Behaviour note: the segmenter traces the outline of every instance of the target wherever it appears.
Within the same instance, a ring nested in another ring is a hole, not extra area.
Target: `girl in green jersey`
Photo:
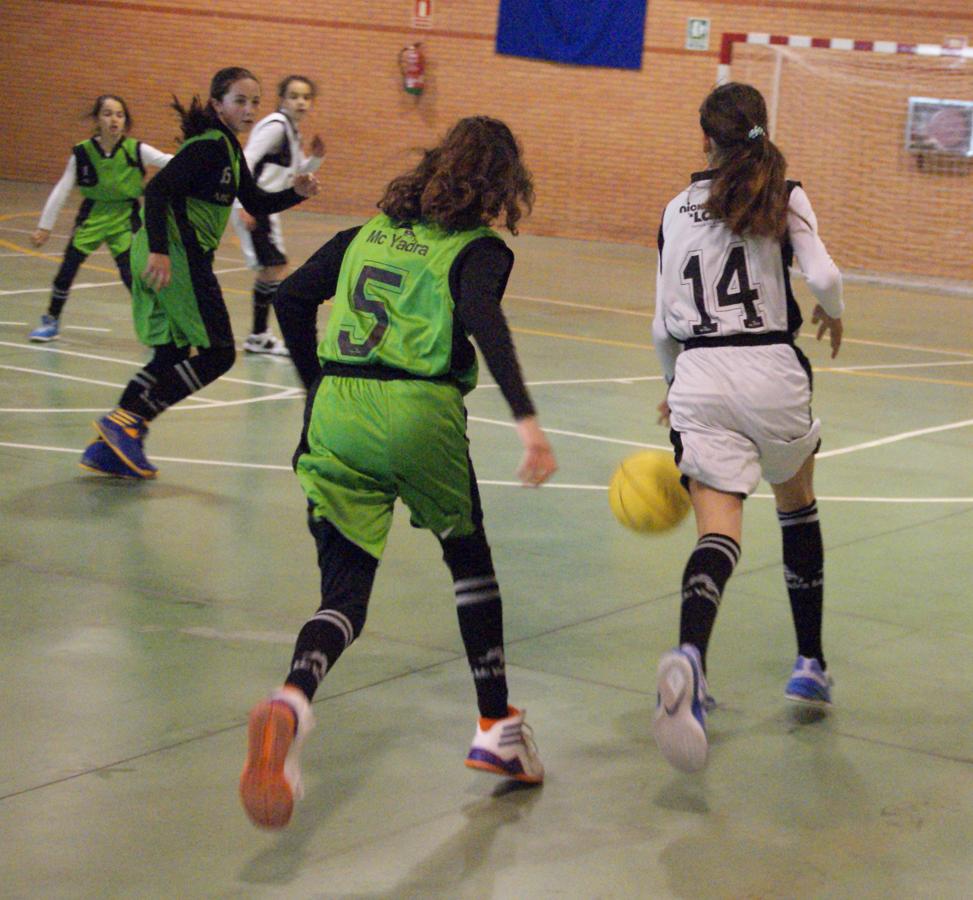
[[[244,208],[258,215],[285,210],[318,191],[314,175],[298,175],[287,190],[268,194],[256,185],[236,136],[252,124],[260,102],[260,83],[248,70],[233,66],[215,73],[206,105],[196,97],[187,110],[176,100],[185,140],[174,159],[147,185],[143,227],[136,233],[132,248],[132,266],[141,276],[133,283],[133,312],[138,339],[155,352],[152,359],[132,377],[114,410],[93,423],[99,436],[86,450],[80,465],[104,474],[153,479],[157,470],[145,456],[143,444],[150,420],[227,372],[235,360],[234,338],[226,305],[212,266],[214,255],[227,224],[233,202],[239,196]]]
[[[113,256],[123,283],[131,291],[131,272],[129,254],[133,231],[138,225],[139,204],[146,167],[163,168],[173,156],[127,136],[132,123],[127,104],[120,96],[105,94],[97,98],[89,114],[97,126],[92,137],[76,145],[61,178],[47,200],[37,228],[31,235],[32,244],[38,248],[46,243],[60,211],[72,189],[77,186],[84,199],[76,217],[70,240],[61,265],[54,279],[48,310],[37,327],[29,334],[30,341],[45,342],[58,338],[60,329],[60,316],[76,274],[87,257],[104,243]]]
[[[412,524],[434,532],[452,579],[459,626],[473,680],[479,716],[465,765],[530,784],[543,781],[544,772],[522,710],[508,704],[500,591],[485,530],[476,477],[468,451],[464,397],[477,382],[476,342],[511,411],[524,452],[518,474],[524,485],[539,486],[556,471],[555,459],[526,388],[500,302],[513,264],[513,253],[490,225],[498,222],[514,233],[523,211],[531,207],[534,187],[512,132],[499,120],[478,116],[460,120],[437,147],[427,151],[416,168],[389,183],[378,214],[362,226],[338,233],[279,287],[275,308],[284,338],[309,393],[304,433],[294,463],[307,499],[321,574],[321,607],[301,628],[283,687],[253,708],[249,725],[249,749],[239,788],[249,818],[262,827],[283,827],[301,790],[296,755],[312,721],[310,702],[321,681],[362,630],[375,577],[398,498],[409,508]],[[327,330],[316,350],[315,316],[322,301],[333,297]]]

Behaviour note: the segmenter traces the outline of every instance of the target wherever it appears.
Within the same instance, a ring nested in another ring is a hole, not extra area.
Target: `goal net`
[[[894,282],[930,284],[973,292],[973,60],[967,55],[926,56],[915,53],[887,53],[771,44],[739,43],[732,47],[732,63],[721,72],[722,79],[748,83],[760,89],[767,101],[771,135],[788,160],[788,176],[803,182],[818,218],[821,234],[840,268]]]

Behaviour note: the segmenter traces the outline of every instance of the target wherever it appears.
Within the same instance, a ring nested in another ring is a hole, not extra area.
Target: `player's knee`
[[[494,571],[491,552],[483,527],[479,526],[472,534],[463,536],[441,539],[443,558],[451,573],[454,580],[462,579],[484,575]]]
[[[227,346],[213,347],[206,351],[209,357],[210,363],[217,377],[221,376],[231,369],[236,359],[236,349],[232,344]]]

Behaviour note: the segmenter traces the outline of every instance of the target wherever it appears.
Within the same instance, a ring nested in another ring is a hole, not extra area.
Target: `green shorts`
[[[83,204],[74,228],[71,239],[71,245],[86,256],[98,249],[103,243],[107,244],[112,256],[117,257],[131,248],[134,218],[133,211],[138,209],[131,201],[112,202],[104,201],[96,201],[89,206]]]
[[[313,517],[329,519],[348,539],[379,560],[390,530],[395,499],[400,497],[410,510],[413,526],[430,529],[440,537],[469,535],[474,529],[465,411],[459,390],[455,385],[419,380],[380,380],[328,376],[323,379],[314,399],[307,435],[308,450],[297,459],[296,473],[310,503]]]
[[[200,348],[214,346],[233,345],[233,336],[227,309],[209,257],[201,254],[191,262],[189,254],[183,244],[170,237],[168,251],[171,269],[171,281],[167,287],[157,291],[145,285],[141,277],[149,255],[147,230],[143,226],[133,237],[131,254],[133,313],[136,335],[146,346],[158,346],[173,343],[180,347],[190,346]]]

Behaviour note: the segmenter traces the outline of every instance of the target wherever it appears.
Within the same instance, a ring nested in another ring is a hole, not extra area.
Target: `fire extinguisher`
[[[408,45],[401,50],[398,57],[399,68],[402,73],[404,90],[410,94],[418,96],[423,92],[425,79],[425,62],[420,43]]]

